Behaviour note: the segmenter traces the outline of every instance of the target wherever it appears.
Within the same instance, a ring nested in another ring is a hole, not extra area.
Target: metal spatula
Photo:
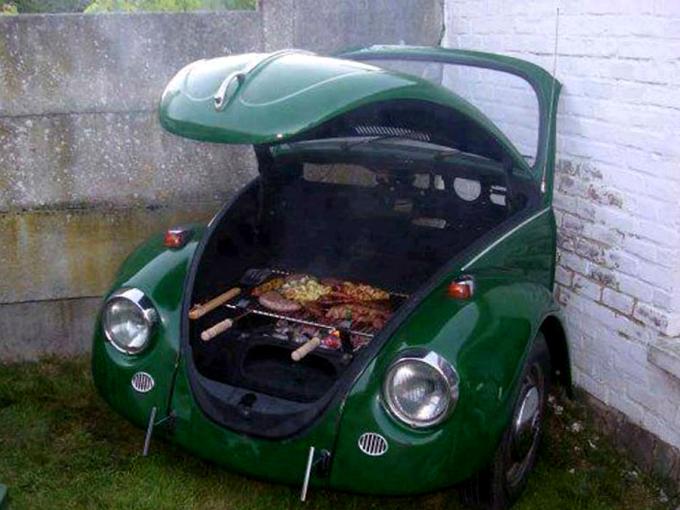
[[[250,287],[259,285],[272,275],[274,273],[269,269],[249,269],[244,273],[239,282],[241,286],[246,286]]]

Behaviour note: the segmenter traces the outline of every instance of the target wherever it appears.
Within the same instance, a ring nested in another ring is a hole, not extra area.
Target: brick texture
[[[547,2],[540,0],[446,0],[444,45],[500,53],[529,60],[552,71],[553,63],[556,6],[560,6],[557,75],[564,87],[558,111],[558,163],[556,171],[554,207],[558,221],[558,261],[555,294],[565,310],[576,385],[606,405],[619,411],[632,425],[645,429],[673,447],[680,447],[680,381],[648,361],[648,346],[660,338],[680,342],[680,165],[680,144],[676,141],[680,118],[680,2],[667,1],[639,2],[608,0],[595,1]],[[513,135],[509,136],[524,150],[534,135],[526,122],[536,114],[524,95],[514,108],[482,109]],[[497,83],[491,91],[477,85],[475,92],[482,105],[500,91]]]

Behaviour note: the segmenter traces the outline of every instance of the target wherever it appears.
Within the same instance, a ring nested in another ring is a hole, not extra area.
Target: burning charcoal
[[[325,348],[335,350],[340,349],[341,345],[340,337],[330,334],[323,338],[321,346]]]

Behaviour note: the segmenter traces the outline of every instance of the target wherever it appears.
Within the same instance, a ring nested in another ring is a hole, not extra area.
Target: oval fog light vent
[[[368,432],[361,435],[358,441],[358,446],[362,452],[370,456],[382,456],[388,449],[388,444],[385,438],[379,434],[371,432]]]
[[[146,393],[152,390],[155,384],[153,377],[149,374],[145,372],[137,372],[132,376],[131,384],[134,390],[141,393]]]

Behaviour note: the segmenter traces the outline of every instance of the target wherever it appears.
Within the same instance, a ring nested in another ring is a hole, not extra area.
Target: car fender
[[[541,283],[523,280],[520,274],[498,271],[475,275],[476,290],[473,298],[464,302],[448,297],[444,283],[437,287],[424,299],[357,380],[345,402],[331,476],[333,486],[367,492],[398,494],[434,490],[466,479],[489,462],[509,421],[518,389],[518,379],[534,338],[544,319],[557,308],[551,294]],[[449,417],[439,425],[423,430],[416,430],[394,419],[383,404],[382,387],[384,375],[392,362],[405,350],[414,347],[426,348],[436,352],[454,365],[460,378],[458,403]],[[363,432],[376,432],[385,437],[389,446],[387,452],[378,458],[361,453],[357,441]],[[361,477],[354,476],[358,469],[363,473]]]
[[[163,234],[154,235],[132,252],[120,267],[109,292],[105,296],[104,303],[111,293],[121,288],[132,287],[142,290],[151,301],[158,312],[159,319],[152,333],[149,346],[142,352],[133,356],[122,353],[112,346],[106,339],[101,326],[101,310],[96,321],[92,353],[92,369],[94,382],[101,396],[118,412],[139,426],[146,426],[152,408],[156,407],[159,418],[168,412],[168,404],[173,385],[179,350],[179,325],[185,277],[194,252],[203,232],[203,226],[191,226],[192,235],[188,243],[180,249],[168,249],[163,244]],[[154,388],[146,393],[136,392],[131,385],[131,377],[138,372],[146,372],[154,379]]]

